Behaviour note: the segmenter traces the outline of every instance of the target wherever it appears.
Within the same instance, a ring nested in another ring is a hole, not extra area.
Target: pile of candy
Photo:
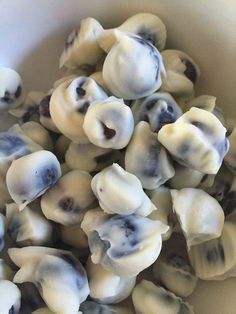
[[[12,69],[0,68],[0,111],[7,111],[19,119],[8,131],[0,133],[0,314],[44,314],[48,313],[63,314],[87,313],[122,314],[133,313],[132,306],[116,305],[131,295],[135,312],[141,314],[192,314],[194,308],[183,300],[194,291],[198,278],[206,280],[223,280],[236,275],[236,122],[224,116],[217,104],[215,97],[204,95],[195,97],[195,85],[201,72],[194,60],[184,52],[165,48],[167,34],[165,26],[158,16],[147,13],[140,13],[129,18],[119,27],[105,30],[94,18],[85,18],[69,36],[59,64],[67,68],[67,75],[53,84],[52,89],[45,93],[32,91],[25,97],[20,76]],[[152,272],[154,283],[148,280],[145,269]]]

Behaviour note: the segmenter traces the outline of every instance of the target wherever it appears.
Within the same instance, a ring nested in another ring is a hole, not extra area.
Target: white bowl
[[[226,115],[236,117],[235,105],[236,101],[235,83],[236,75],[236,0],[230,0],[225,1],[219,0],[174,0],[95,0],[24,0],[18,1],[0,0],[0,65],[14,68],[21,74],[27,90],[38,90],[47,91],[55,79],[61,76],[63,72],[58,70],[59,57],[63,48],[65,37],[79,23],[80,19],[88,16],[95,17],[106,27],[116,26],[134,13],[141,12],[150,12],[158,14],[163,20],[167,26],[168,36],[167,46],[183,50],[192,56],[201,67],[201,77],[197,89],[197,94],[208,94],[217,96],[217,103],[222,106]],[[199,282],[196,290],[189,300],[195,306],[195,314],[236,314],[236,279],[230,279],[222,282]],[[3,122],[4,114],[0,120],[0,129],[6,129],[7,121]],[[8,124],[12,123],[8,119]]]

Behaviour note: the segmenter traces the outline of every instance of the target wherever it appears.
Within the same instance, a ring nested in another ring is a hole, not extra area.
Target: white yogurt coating
[[[151,281],[143,280],[133,289],[132,298],[136,313],[143,314],[178,314],[182,313],[187,314],[194,314],[192,306],[185,302],[180,298],[176,296],[170,291],[166,290],[162,287],[154,285]]]
[[[84,119],[83,128],[90,142],[97,146],[104,148],[122,149],[122,148],[126,147],[131,137],[133,132],[134,124],[133,116],[131,110],[128,106],[124,104],[122,99],[118,99],[114,97],[110,97],[103,101],[98,101],[94,102],[92,106],[89,107]]]
[[[236,227],[235,222],[226,221],[223,228],[222,235],[217,238],[191,247],[188,252],[191,264],[196,274],[196,276],[204,280],[223,280],[230,277],[236,277],[236,248],[235,243],[236,231]]]
[[[19,211],[18,205],[14,203],[6,204],[6,213],[7,231],[13,241],[17,242],[18,246],[37,245],[47,244],[51,242],[52,233],[52,227],[48,221],[41,215],[39,213],[35,212],[29,207],[25,207],[23,211]]]
[[[18,287],[12,282],[8,280],[0,280],[0,306],[1,314],[7,314],[11,313],[18,314],[20,309],[21,301],[21,293]]]
[[[18,134],[22,134],[29,137],[33,141],[37,144],[41,146],[43,149],[53,151],[53,145],[52,140],[49,134],[49,133],[41,124],[34,121],[30,121],[21,125],[17,124],[13,125],[8,131],[13,132]]]
[[[97,42],[98,37],[99,37],[103,30],[103,28],[99,22],[93,18],[89,17],[88,18],[82,19],[78,28],[73,30],[69,35],[65,43],[65,47],[63,52],[60,58],[60,67],[64,66],[70,69],[74,69],[82,65],[94,65],[97,63],[104,53],[100,47]]]
[[[91,183],[92,177],[86,172],[78,170],[73,170],[62,176],[55,185],[48,190],[41,198],[41,205],[42,211],[46,218],[54,221],[60,224],[65,225],[70,225],[77,224],[81,222],[86,211],[97,207],[96,199],[91,188]]]
[[[235,126],[232,132],[229,136],[228,138],[230,146],[229,150],[224,159],[224,161],[226,165],[233,174],[236,175],[236,126]]]
[[[88,143],[89,141],[83,129],[83,123],[85,115],[90,105],[96,100],[103,100],[108,97],[101,87],[92,79],[87,77],[78,77],[78,78],[69,80],[64,82],[57,87],[53,92],[50,101],[50,111],[51,117],[53,121],[59,130],[67,137],[73,141],[79,143]]]
[[[162,185],[172,177],[174,176],[175,171],[171,160],[166,150],[159,142],[155,133],[151,131],[150,127],[148,123],[141,120],[136,126],[133,133],[131,140],[128,145],[126,150],[125,157],[125,170],[137,176],[140,181],[141,181],[143,188],[151,190],[157,188]]]
[[[166,76],[163,77],[163,81],[161,86],[161,90],[172,94],[176,96],[194,96],[194,86],[198,79],[200,75],[200,70],[198,66],[195,62],[189,55],[184,52],[179,50],[168,49],[161,52],[166,73]]]
[[[22,92],[22,80],[19,74],[14,70],[10,68],[4,67],[0,67],[0,112],[14,108],[15,108],[20,105],[23,101],[24,96]]]
[[[99,171],[115,162],[119,160],[121,155],[119,150],[113,150],[110,148],[105,148],[97,146],[91,143],[85,144],[79,144],[71,142],[65,154],[65,158],[66,162],[71,169],[75,169],[82,170],[90,172],[95,171]]]
[[[131,109],[134,116],[134,120],[136,125],[139,121],[145,121],[149,123],[152,131],[157,133],[163,125],[175,122],[182,114],[182,111],[178,105],[173,97],[169,93],[159,92],[158,93],[154,93],[142,99],[139,99],[133,102]]]
[[[15,249],[9,249],[9,257],[21,268],[14,277],[14,282],[21,283],[29,281],[35,284],[45,302],[51,311],[60,314],[77,314],[81,303],[86,299],[89,293],[88,283],[86,273],[82,265],[70,252],[47,248],[39,247],[27,247],[29,248]]]
[[[159,257],[153,265],[153,274],[155,279],[159,281],[163,285],[170,291],[177,295],[177,296],[184,297],[191,295],[196,287],[198,279],[194,274],[194,272],[186,256],[180,253],[176,247],[174,251],[173,249],[163,251]]]
[[[87,212],[82,222],[81,226],[88,237],[92,262],[96,264],[100,263],[106,270],[120,277],[133,277],[152,264],[158,257],[161,251],[162,243],[161,234],[167,232],[169,227],[159,221],[155,221],[142,217],[134,215],[119,215],[111,216],[104,213],[100,210],[93,210]]]
[[[58,180],[61,175],[61,171],[59,162],[54,154],[50,152],[45,150],[41,150],[27,155],[13,161],[7,172],[6,177],[6,181],[7,187],[12,199],[18,204],[19,210],[23,210],[27,205],[40,196],[44,194],[46,190]]]
[[[89,77],[93,79],[98,85],[102,87],[105,92],[109,95],[110,95],[110,92],[106,85],[104,80],[103,78],[102,71],[100,71],[92,73]]]
[[[90,295],[96,302],[104,304],[115,304],[120,302],[128,297],[133,289],[135,285],[136,281],[136,277],[125,278],[117,276],[110,272],[106,270],[99,264],[94,264],[89,257],[86,268],[89,281]]]
[[[173,210],[176,214],[180,224],[182,230],[187,242],[188,248],[190,247],[212,239],[217,238],[221,235],[224,223],[224,213],[222,208],[215,198],[214,198],[201,189],[187,188],[179,190],[171,190],[171,194],[173,203]]]
[[[153,204],[143,190],[141,183],[138,178],[134,175],[126,171],[121,167],[115,163],[111,166],[105,168],[93,177],[91,184],[92,189],[99,202],[100,207],[104,210],[105,213],[112,214],[128,215],[134,213],[138,215],[145,216],[149,215],[152,211],[156,209],[155,205]]]
[[[124,34],[119,39],[112,47],[107,56],[104,62],[103,69],[103,77],[107,87],[114,96],[126,99],[137,99],[149,95],[161,87],[162,81],[161,74],[165,73],[164,67],[162,62],[162,58],[156,47],[139,37],[134,35]]]
[[[219,120],[211,113],[205,110],[193,107],[189,111],[185,113],[172,124],[168,124],[162,127],[158,134],[158,139],[161,143],[171,154],[177,161],[183,165],[207,174],[216,174],[221,166],[223,159],[229,148],[229,144],[226,138],[226,130]]]

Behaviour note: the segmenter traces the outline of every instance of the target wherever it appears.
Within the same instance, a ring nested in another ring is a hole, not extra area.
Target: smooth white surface
[[[115,26],[122,22],[129,16],[138,12],[150,12],[157,13],[163,20],[167,26],[168,35],[167,40],[168,48],[181,49],[190,54],[201,67],[201,75],[198,87],[198,94],[205,93],[217,96],[217,103],[224,107],[225,112],[236,115],[236,94],[235,90],[236,72],[236,0],[228,0],[128,0],[37,0],[0,0],[0,66],[7,66],[12,67],[19,71],[28,90],[33,89],[47,91],[51,86],[54,80],[62,75],[63,71],[58,70],[59,59],[66,35],[78,24],[80,19],[89,16],[95,17],[105,26]],[[195,314],[236,314],[236,279],[232,279],[217,283],[200,282],[196,291],[190,298],[195,307]],[[0,129],[7,127],[0,119]]]

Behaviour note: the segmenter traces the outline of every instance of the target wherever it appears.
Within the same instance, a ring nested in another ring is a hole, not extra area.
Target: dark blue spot
[[[62,199],[58,202],[58,205],[63,211],[68,212],[77,212],[81,211],[81,210],[78,205],[78,203],[77,205],[72,197],[66,197]]]
[[[54,184],[58,179],[60,176],[60,174],[56,165],[52,164],[50,166],[50,164],[43,168],[36,171],[35,172],[35,180],[36,188],[38,191],[42,191],[48,188]]]
[[[178,155],[182,155],[182,156],[187,154],[190,150],[190,144],[185,142],[186,143],[184,143],[181,145],[180,146],[178,149]]]
[[[224,263],[225,261],[225,257],[224,250],[221,244],[219,242],[218,245],[208,250],[206,254],[207,261],[214,264],[218,262],[220,258],[220,260]]]
[[[82,114],[85,114],[87,111],[90,105],[90,102],[89,101],[85,101],[82,106],[77,109],[78,112]]]
[[[0,98],[0,102],[3,102],[9,104],[13,103],[15,99],[15,96],[9,92],[7,91],[5,91],[4,97]]]
[[[21,136],[15,133],[11,132],[4,132],[0,133],[0,155],[7,156],[11,155],[21,149],[25,144],[25,143],[21,137]]]
[[[182,63],[186,66],[186,71],[185,69],[184,73],[188,79],[192,81],[193,84],[195,84],[197,79],[197,71],[195,67],[189,60],[185,59],[181,59]]]
[[[159,175],[160,175],[159,164],[160,146],[158,142],[155,144],[153,144],[149,147],[148,154],[146,161],[144,161],[145,163],[143,166],[143,170],[142,172],[144,176],[149,177],[155,177]]]
[[[155,33],[151,33],[149,30],[142,28],[137,32],[137,35],[144,39],[144,40],[149,42],[155,46],[157,46],[157,37]]]
[[[48,95],[44,97],[41,101],[39,105],[39,111],[40,115],[47,118],[51,118],[49,107],[50,99],[51,99],[51,95]]]
[[[15,314],[14,307],[15,306],[12,306],[9,311],[9,314]]]
[[[16,90],[14,96],[15,94],[15,98],[17,98],[21,95],[22,91],[22,89],[20,85],[19,85]]]
[[[199,129],[204,133],[207,135],[211,135],[212,133],[211,127],[210,129],[205,123],[204,123],[197,121],[191,121],[190,123]]]
[[[80,25],[78,28],[73,30],[68,36],[65,43],[65,49],[68,49],[73,44],[75,40],[78,35],[80,29]]]

